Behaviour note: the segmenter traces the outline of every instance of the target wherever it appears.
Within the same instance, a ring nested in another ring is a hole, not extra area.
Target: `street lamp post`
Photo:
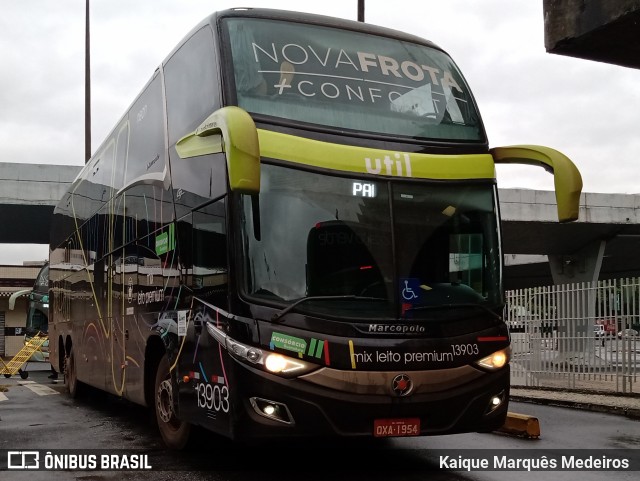
[[[85,36],[85,163],[87,163],[91,157],[91,100],[90,77],[90,18],[89,11],[90,1],[86,0]]]

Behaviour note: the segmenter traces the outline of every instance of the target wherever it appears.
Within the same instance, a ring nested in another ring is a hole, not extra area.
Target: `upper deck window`
[[[484,137],[480,119],[468,87],[456,66],[448,55],[437,49],[394,39],[334,28],[262,19],[228,18],[226,24],[231,47],[237,104],[251,113],[338,128],[390,135],[440,140],[483,141]]]

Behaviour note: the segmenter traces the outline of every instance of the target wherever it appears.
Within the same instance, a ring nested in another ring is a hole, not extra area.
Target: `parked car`
[[[604,337],[607,333],[604,325],[595,325],[594,328],[595,339],[600,339]]]
[[[627,328],[629,329],[623,329],[618,332],[618,336],[620,339],[625,338],[632,337],[632,338],[640,336],[640,334],[637,330]]]

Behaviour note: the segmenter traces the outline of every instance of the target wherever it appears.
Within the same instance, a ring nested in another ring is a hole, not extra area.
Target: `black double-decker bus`
[[[576,219],[582,179],[572,162],[558,151],[537,145],[490,148],[473,95],[455,63],[443,49],[422,38],[372,25],[321,16],[264,9],[239,9],[218,12],[197,25],[162,63],[55,209],[50,254],[50,332],[52,365],[63,372],[72,397],[87,384],[154,409],[161,434],[168,447],[183,448],[194,424],[235,439],[320,435],[385,437],[491,431],[502,425],[508,409],[510,341],[503,312],[502,257],[495,163],[517,162],[541,165],[554,173],[560,222]]]

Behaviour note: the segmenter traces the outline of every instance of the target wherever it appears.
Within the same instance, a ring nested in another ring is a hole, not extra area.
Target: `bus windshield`
[[[333,28],[263,19],[227,18],[225,22],[231,52],[237,105],[251,113],[340,129],[357,130],[361,132],[425,139],[483,142],[485,137],[480,118],[470,91],[459,70],[447,54],[436,48],[391,38]]]
[[[262,166],[262,184],[259,199],[260,233],[254,232],[252,199],[243,195],[242,219],[246,278],[244,287],[248,295],[283,305],[290,304],[308,296],[309,300],[295,307],[298,312],[330,315],[346,319],[364,318],[393,319],[433,319],[459,312],[436,308],[455,305],[498,306],[501,301],[499,274],[500,247],[496,215],[495,189],[491,183],[460,183],[410,182],[399,180],[371,180],[325,175],[266,164]],[[338,296],[353,296],[349,302]]]

